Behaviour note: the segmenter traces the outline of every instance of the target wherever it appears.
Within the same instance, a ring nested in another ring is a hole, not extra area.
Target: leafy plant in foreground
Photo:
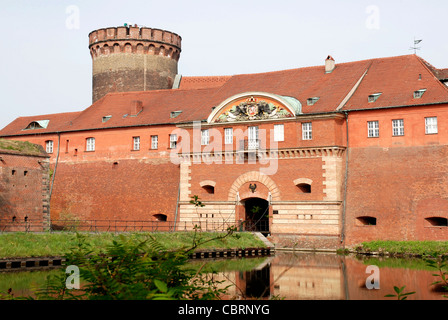
[[[407,299],[409,295],[415,294],[417,292],[409,292],[403,293],[405,286],[404,286],[400,288],[396,286],[394,286],[394,292],[395,290],[396,294],[388,294],[384,296],[387,297],[397,297],[398,300],[405,300]]]
[[[441,256],[436,254],[432,254],[427,258],[425,259],[426,263],[427,266],[433,269],[437,270],[438,273],[431,274],[434,276],[439,278],[441,280],[434,281],[434,282],[430,284],[436,286],[441,286],[441,287],[444,291],[448,292],[448,257],[446,256]],[[443,297],[448,298],[448,296],[444,295]]]
[[[218,299],[228,288],[219,288],[220,282],[208,279],[201,273],[201,269],[197,270],[188,269],[186,266],[189,250],[167,250],[150,235],[143,239],[139,240],[121,235],[106,248],[102,252],[90,245],[83,236],[78,234],[78,244],[66,257],[67,264],[79,266],[82,284],[80,289],[66,289],[67,275],[63,274],[50,279],[46,287],[36,293],[36,299],[76,299],[103,300],[180,299],[196,300],[201,299]],[[195,248],[200,243],[196,243],[191,248]],[[226,234],[230,235],[231,231]]]

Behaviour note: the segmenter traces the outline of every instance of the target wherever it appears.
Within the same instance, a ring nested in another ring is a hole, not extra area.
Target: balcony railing
[[[239,147],[238,151],[246,151],[257,150],[261,148],[260,139],[246,139],[242,140],[239,140]]]

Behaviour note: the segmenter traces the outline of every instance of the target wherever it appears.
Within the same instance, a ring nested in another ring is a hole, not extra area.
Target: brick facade
[[[411,240],[444,240],[448,238],[447,156],[448,94],[446,69],[437,69],[416,55],[374,59],[339,64],[329,56],[321,66],[255,74],[214,77],[182,77],[176,74],[180,50],[180,37],[170,32],[147,28],[120,27],[95,30],[89,36],[90,52],[93,59],[94,103],[82,112],[18,118],[0,132],[2,137],[44,145],[52,140],[51,165],[56,171],[51,207],[51,218],[159,221],[162,217],[168,221],[175,221],[177,230],[191,229],[199,222],[204,229],[221,229],[234,224],[240,229],[249,228],[250,222],[263,221],[262,231],[270,235],[278,245],[291,247],[332,248],[355,246],[363,241],[378,239]],[[27,126],[39,120],[46,126],[29,131]],[[196,195],[205,206],[196,206],[189,201]],[[181,83],[171,85],[174,78]]]
[[[444,225],[431,225],[431,217],[448,218],[447,175],[448,170],[446,125],[447,115],[446,106],[430,107],[426,107],[390,110],[380,112],[365,112],[353,113],[348,117],[353,130],[350,134],[348,161],[346,238],[348,245],[376,239],[405,240],[439,240],[448,238],[448,230]],[[361,128],[366,130],[367,120],[379,119],[380,133],[378,138],[367,138],[366,132],[362,132]],[[438,116],[438,134],[428,134],[425,131],[425,117]],[[391,120],[404,118],[405,131],[403,136],[392,136]],[[357,218],[367,216],[377,218],[377,225],[365,225]]]
[[[49,205],[50,207],[50,184],[49,157],[43,150],[40,152],[32,152],[18,151],[0,148],[0,231],[41,231],[48,230],[50,226]]]

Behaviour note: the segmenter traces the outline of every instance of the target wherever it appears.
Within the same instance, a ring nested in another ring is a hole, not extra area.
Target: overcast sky
[[[322,65],[327,55],[332,55],[337,63],[383,57],[411,54],[414,38],[422,40],[416,53],[438,68],[448,68],[448,43],[446,35],[446,14],[448,10],[448,1],[440,0],[369,1],[357,0],[294,1],[290,0],[183,0],[154,1],[150,0],[103,0],[99,1],[61,0],[1,0],[0,19],[2,26],[0,58],[1,64],[0,90],[1,98],[0,129],[18,117],[85,110],[91,103],[91,59],[88,48],[88,34],[95,29],[120,26],[125,23],[163,29],[179,34],[182,38],[182,49],[179,65],[179,73],[185,76],[226,75],[263,72],[318,65]]]

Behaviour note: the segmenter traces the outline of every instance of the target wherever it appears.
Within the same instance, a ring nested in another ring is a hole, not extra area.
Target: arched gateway
[[[264,234],[269,234],[270,230],[272,210],[271,201],[280,201],[280,192],[278,187],[274,181],[269,176],[257,171],[251,171],[241,175],[235,180],[230,189],[228,199],[229,201],[236,200],[235,216],[237,224],[241,230],[262,232]]]

